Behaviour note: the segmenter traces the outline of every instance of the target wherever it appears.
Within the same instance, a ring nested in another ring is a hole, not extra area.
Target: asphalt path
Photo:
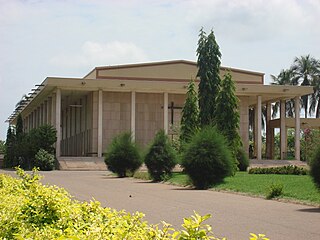
[[[163,220],[172,224],[175,228],[180,228],[183,217],[188,217],[195,211],[202,215],[207,214],[213,215],[206,223],[212,226],[216,237],[226,237],[230,240],[249,239],[249,233],[264,233],[271,239],[276,240],[297,239],[316,240],[320,240],[320,208],[291,203],[287,203],[244,196],[236,194],[218,192],[206,190],[197,190],[165,184],[155,183],[129,178],[117,178],[110,175],[110,173],[102,171],[52,171],[39,173],[44,176],[42,182],[48,184],[53,184],[65,188],[77,199],[83,201],[87,201],[95,199],[101,202],[103,206],[114,208],[119,210],[124,209],[129,212],[133,213],[139,211],[146,214],[145,219],[150,223],[154,224],[159,223]]]

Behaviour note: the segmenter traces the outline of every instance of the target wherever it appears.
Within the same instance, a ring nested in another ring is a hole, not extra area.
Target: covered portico
[[[249,85],[237,86],[237,96],[247,96],[248,100],[248,105],[254,109],[254,122],[253,126],[254,144],[254,155],[258,160],[262,160],[262,117],[263,119],[262,108],[264,104],[266,108],[265,122],[266,138],[266,159],[274,159],[274,153],[273,149],[274,141],[274,128],[278,127],[280,130],[280,157],[282,160],[286,159],[287,147],[287,129],[286,122],[290,122],[291,126],[295,129],[295,159],[300,161],[300,131],[301,127],[300,110],[300,97],[306,95],[311,94],[313,91],[311,87],[305,87],[301,86],[298,88],[295,86],[289,86],[265,85],[255,86]],[[295,112],[300,114],[295,114],[294,118],[286,118],[285,102],[294,98]],[[272,104],[276,102],[280,102],[280,117],[277,119],[272,119]]]

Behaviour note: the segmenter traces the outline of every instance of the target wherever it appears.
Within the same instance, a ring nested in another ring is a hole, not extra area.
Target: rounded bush
[[[243,148],[240,148],[237,152],[237,159],[238,163],[237,164],[239,171],[246,171],[249,166],[249,159],[247,154],[246,153]]]
[[[145,157],[145,163],[148,169],[148,171],[152,179],[156,181],[159,181],[163,179],[165,175],[170,175],[172,170],[176,166],[177,157],[176,153],[171,144],[167,136],[163,130],[160,130],[156,135],[151,146],[149,148]]]
[[[200,131],[200,132],[193,136],[190,143],[186,145],[185,151],[183,155],[183,164],[184,170],[191,180],[194,186],[199,189],[205,189],[209,187],[222,181],[225,177],[233,174],[235,169],[235,162],[232,156],[232,154],[225,139],[218,131],[215,127],[206,127]]]
[[[320,190],[320,147],[318,147],[315,151],[314,155],[310,162],[310,174],[317,188]]]
[[[35,156],[35,160],[34,165],[35,167],[39,167],[41,171],[42,170],[45,171],[49,171],[54,169],[55,161],[55,157],[54,155],[49,153],[45,150],[44,149],[40,149]]]
[[[105,155],[105,162],[109,170],[115,173],[120,177],[126,177],[128,172],[133,173],[141,166],[142,162],[140,154],[136,145],[132,140],[131,133],[123,133],[114,138],[109,146]]]

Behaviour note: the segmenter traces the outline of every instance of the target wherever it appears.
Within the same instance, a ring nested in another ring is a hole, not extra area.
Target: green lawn
[[[234,177],[230,177],[226,178],[224,182],[214,187],[213,190],[225,190],[229,191],[245,193],[251,195],[265,197],[267,192],[268,187],[273,183],[280,183],[284,185],[282,199],[286,199],[319,205],[320,203],[320,193],[315,187],[310,176],[308,175],[290,175],[258,174],[249,174],[245,172],[238,172]],[[190,182],[186,174],[181,173],[173,173],[172,177],[165,181],[167,182],[184,186],[189,185]],[[147,179],[147,173],[141,173],[140,171],[138,179],[144,176],[144,179]]]

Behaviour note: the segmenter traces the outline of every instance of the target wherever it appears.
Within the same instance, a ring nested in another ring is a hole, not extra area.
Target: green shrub
[[[5,141],[0,140],[0,154],[4,154],[5,152]]]
[[[115,173],[120,177],[126,177],[129,171],[131,175],[141,166],[142,162],[140,154],[136,145],[132,140],[131,133],[122,133],[114,138],[108,148],[105,155],[105,162],[109,170]]]
[[[289,166],[274,167],[270,167],[262,168],[258,167],[249,169],[248,173],[251,174],[274,174],[293,175],[306,175],[308,174],[308,170],[306,168],[293,165],[287,165]]]
[[[320,190],[320,147],[318,147],[313,155],[313,157],[311,161],[310,162],[310,174],[317,188]]]
[[[205,189],[209,187],[222,181],[224,178],[233,174],[235,170],[235,163],[227,143],[224,137],[219,133],[215,127],[206,127],[200,131],[200,132],[193,136],[190,143],[186,145],[186,148],[183,157],[183,162],[182,164],[186,173],[190,178],[192,182],[195,187],[201,189]]]
[[[35,156],[35,160],[34,165],[35,167],[39,167],[41,171],[42,170],[46,171],[53,170],[55,165],[55,157],[54,155],[49,153],[45,150],[44,149],[40,149]]]
[[[268,188],[267,190],[266,199],[273,199],[273,198],[281,196],[283,192],[283,184],[277,183],[272,183]]]
[[[56,130],[52,125],[46,124],[31,130],[29,134],[28,133],[29,140],[32,146],[33,153],[33,157],[41,148],[45,150],[49,153],[54,154],[55,150],[53,146],[54,142],[55,143],[57,139],[56,133],[57,134]]]
[[[176,153],[171,145],[167,136],[164,131],[165,130],[160,130],[156,135],[154,139],[145,156],[145,160],[144,161],[148,169],[148,171],[153,180],[158,181],[162,180],[165,175],[170,175],[172,170],[176,164],[177,157]]]
[[[16,132],[14,127],[10,126],[8,129],[6,145],[5,167],[12,167],[20,165],[24,169],[33,169],[35,161],[35,156],[41,148],[53,155],[56,152],[53,146],[56,141],[56,130],[53,126],[46,124],[34,129],[27,133],[21,133],[21,123],[19,127],[20,130]]]
[[[237,162],[238,160],[237,166],[240,172],[241,171],[246,171],[249,166],[249,159],[247,153],[243,150],[245,149],[241,148],[237,151]]]

